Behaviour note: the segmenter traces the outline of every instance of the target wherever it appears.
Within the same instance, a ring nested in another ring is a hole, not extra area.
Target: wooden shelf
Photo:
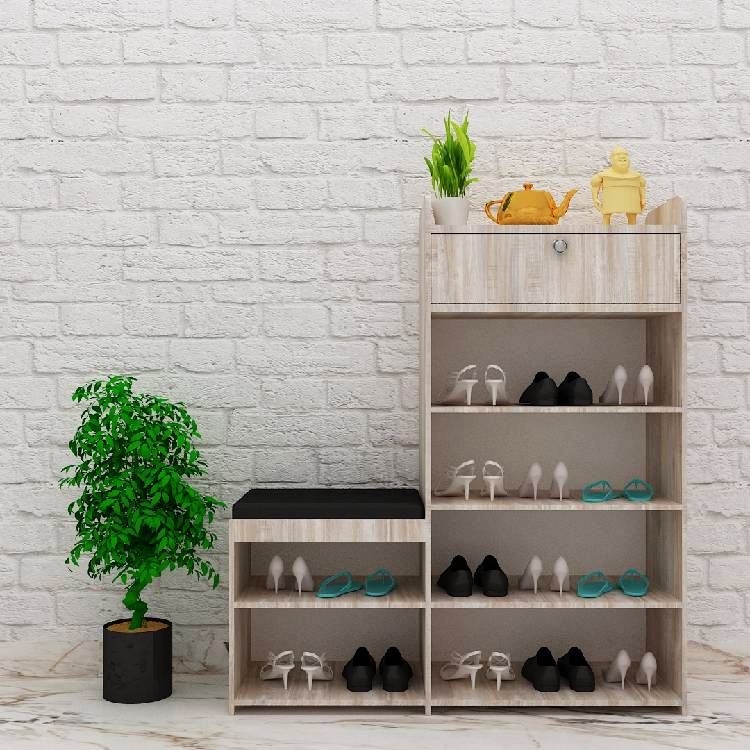
[[[541,493],[537,500],[514,496],[496,497],[493,503],[488,497],[471,494],[467,501],[462,497],[453,497],[431,496],[431,511],[595,511],[682,511],[682,504],[665,498],[654,498],[650,502],[642,503],[621,499],[599,503],[583,502],[580,498],[580,492],[573,491],[571,499],[558,500],[549,498],[549,492]]]
[[[319,598],[312,592],[303,592],[299,594],[294,590],[287,589],[279,591],[278,595],[272,590],[265,590],[265,576],[252,576],[249,583],[235,599],[234,608],[247,609],[297,609],[302,608],[345,609],[365,609],[384,608],[417,609],[425,607],[424,589],[420,578],[416,576],[397,576],[397,588],[387,596],[379,597],[366,596],[362,591],[350,593],[334,599]],[[316,589],[323,578],[315,578]],[[358,581],[365,576],[355,576]]]
[[[593,692],[583,693],[572,691],[563,678],[560,691],[551,693],[538,692],[521,674],[522,663],[513,663],[517,678],[512,681],[504,681],[498,692],[495,680],[486,680],[484,670],[476,679],[476,689],[472,690],[469,679],[447,681],[440,679],[440,661],[432,664],[432,688],[431,705],[436,706],[467,707],[582,707],[614,707],[657,708],[680,707],[682,702],[678,693],[668,686],[654,685],[650,693],[645,685],[637,685],[633,679],[627,679],[624,690],[617,684],[604,682],[601,671],[606,665],[599,663],[592,664],[596,678],[596,688]]]
[[[607,304],[538,304],[528,303],[524,304],[482,303],[433,303],[430,307],[430,315],[434,318],[603,318],[611,319],[624,318],[649,318],[665,315],[682,313],[682,307],[678,304]]]
[[[294,707],[332,706],[341,707],[394,707],[425,706],[424,688],[421,670],[415,660],[409,660],[414,671],[409,690],[401,693],[386,692],[380,686],[377,676],[372,691],[364,693],[349,692],[341,673],[345,662],[331,662],[335,678],[331,681],[314,681],[312,691],[308,691],[307,676],[299,669],[293,670],[289,676],[288,690],[284,690],[282,680],[262,681],[258,677],[263,662],[251,662],[248,666],[248,673],[237,689],[234,702],[236,706],[269,707],[273,706]]]
[[[230,524],[230,542],[387,542],[424,542],[426,533],[425,520],[421,518],[406,518],[404,519],[233,519]]]
[[[579,576],[571,576],[571,591],[561,593],[550,590],[550,576],[542,576],[539,580],[538,590],[536,594],[531,590],[518,590],[516,577],[511,577],[509,594],[505,597],[486,597],[479,589],[475,589],[471,597],[452,597],[436,585],[436,578],[433,578],[432,593],[432,609],[679,609],[683,606],[678,598],[664,591],[652,590],[644,597],[629,597],[617,589],[597,598],[586,598],[578,597],[575,592],[575,582]]]
[[[434,414],[448,413],[463,414],[593,414],[678,414],[683,412],[682,407],[676,406],[597,405],[587,406],[538,406],[516,405],[493,406],[489,405],[459,406],[433,404],[430,411]]]

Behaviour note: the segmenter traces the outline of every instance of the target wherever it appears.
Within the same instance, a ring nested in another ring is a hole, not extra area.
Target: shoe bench
[[[421,488],[426,503],[426,555],[432,583],[426,595],[426,709],[444,707],[601,707],[686,710],[683,604],[685,600],[683,480],[686,271],[685,212],[678,197],[648,213],[645,224],[608,226],[566,223],[554,226],[435,226],[428,197],[421,214]],[[574,693],[564,685],[558,693],[538,693],[520,675],[521,663],[546,644],[556,657],[578,644],[594,668],[598,685],[593,693]],[[473,570],[487,553],[496,555],[511,582],[507,598],[488,598],[476,590],[470,598],[452,598],[433,583],[455,554],[464,554]],[[497,688],[481,674],[473,691],[468,680],[443,681],[438,673],[452,653],[476,650],[510,652],[518,678]],[[586,377],[594,392],[593,406],[520,406],[517,399],[538,370],[546,370],[558,383],[570,369]],[[646,572],[652,585],[644,598],[634,598],[615,591],[593,600],[575,596],[577,577],[596,568],[615,578],[632,566]],[[631,386],[644,363],[654,371],[653,404],[598,405],[598,398],[617,364],[625,365]],[[648,504],[619,500],[595,504],[580,501],[583,485],[604,478],[619,488],[635,476],[652,483],[656,495]],[[475,458],[478,476],[468,500],[431,494],[447,467]],[[436,404],[449,374],[474,363],[479,377],[470,406]],[[485,366],[496,363],[505,370],[510,404],[492,407],[483,380]],[[503,466],[507,497],[489,498],[479,494],[483,461],[494,460]],[[625,688],[602,681],[602,670],[622,647],[634,660]],[[635,668],[645,650],[653,651],[658,661],[657,683],[651,692],[634,681]],[[545,563],[538,594],[518,590],[517,580],[533,553]],[[552,564],[558,555],[565,557],[571,569],[571,591],[562,595],[549,591]],[[548,497],[553,468],[559,460],[567,465],[572,498],[561,501]],[[531,462],[543,464],[542,491],[536,499],[517,496]]]

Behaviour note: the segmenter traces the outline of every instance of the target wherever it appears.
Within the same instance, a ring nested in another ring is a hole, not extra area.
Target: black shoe
[[[559,691],[560,685],[560,673],[557,665],[550,651],[547,647],[543,647],[538,650],[536,655],[527,659],[524,664],[522,670],[522,676],[530,682],[531,682],[535,689],[541,692],[555,692]]]
[[[348,690],[352,692],[367,692],[372,690],[373,679],[376,673],[376,667],[374,659],[365,647],[359,646],[353,656],[345,665],[342,671],[342,674],[346,681]]]
[[[383,689],[388,692],[403,692],[407,690],[413,674],[412,668],[403,658],[398,648],[391,646],[387,650],[381,659],[379,665],[379,673],[382,683]]]
[[[498,597],[505,597],[508,593],[508,580],[507,576],[501,568],[496,558],[492,555],[487,555],[477,568],[474,577],[474,584],[481,588],[485,596]]]
[[[473,583],[472,573],[465,558],[461,555],[456,555],[449,566],[439,577],[437,581],[437,585],[445,590],[450,596],[459,597],[467,597],[472,595]]]
[[[595,677],[592,669],[586,660],[580,648],[574,646],[563,656],[556,662],[561,675],[567,679],[571,689],[577,692],[591,692],[595,690]]]
[[[563,405],[584,406],[593,404],[592,391],[586,379],[580,376],[577,372],[572,371],[567,374],[565,378],[561,383],[558,390],[558,401],[559,405]]]
[[[533,381],[524,391],[519,400],[520,404],[543,406],[553,406],[558,404],[558,388],[553,379],[545,371],[540,371],[536,373]]]

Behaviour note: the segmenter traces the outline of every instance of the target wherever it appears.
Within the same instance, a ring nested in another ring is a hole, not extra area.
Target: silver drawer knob
[[[555,239],[552,244],[552,247],[555,252],[560,255],[564,254],[568,248],[568,244],[566,240],[562,239]]]

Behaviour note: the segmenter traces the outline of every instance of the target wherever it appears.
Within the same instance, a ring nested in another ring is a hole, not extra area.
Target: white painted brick
[[[664,124],[664,137],[669,140],[699,139],[703,140],[708,139],[733,137],[739,135],[739,117],[737,105],[708,103],[699,105],[695,104],[672,104],[663,108]]]
[[[381,27],[392,28],[425,27],[448,28],[483,28],[487,26],[501,26],[509,23],[512,17],[512,0],[500,0],[491,4],[483,3],[478,0],[465,0],[455,3],[445,3],[438,0],[381,0],[378,4],[378,23]]]
[[[396,373],[416,370],[418,366],[418,349],[414,346],[418,343],[413,339],[400,340],[393,339],[380,342],[377,347],[377,364],[379,372],[390,373]]]
[[[122,603],[122,592],[92,590],[80,591],[61,592],[56,594],[57,612],[57,622],[64,625],[83,625],[89,622],[103,622],[127,616],[127,612]]]
[[[196,141],[191,142],[179,141],[173,142],[155,143],[152,149],[155,175],[163,177],[173,177],[211,174],[218,171],[219,159],[219,149],[216,143]]]
[[[80,65],[121,63],[123,59],[121,36],[117,33],[109,32],[88,31],[86,32],[61,32],[58,36],[58,51],[60,62],[64,64],[76,64]]]
[[[165,247],[156,252],[151,247],[126,252],[124,262],[124,277],[129,280],[148,281],[199,281],[249,279],[254,277],[257,264],[257,255],[246,250],[238,250],[227,248],[181,248]]]
[[[714,71],[714,91],[716,100],[720,102],[725,101],[745,100],[750,99],[750,70],[733,67],[726,70],[718,69]]]
[[[286,485],[290,483],[315,483],[317,476],[317,465],[315,453],[311,450],[295,449],[273,449],[271,450],[256,451],[254,455],[255,465],[255,481],[259,483],[276,483]]]
[[[158,216],[159,238],[161,244],[186,246],[205,247],[211,244],[215,244],[218,238],[218,221],[215,216],[205,213],[171,212]]]
[[[115,245],[119,246],[142,245],[148,243],[150,232],[150,217],[135,213],[101,214],[67,211],[55,212],[27,212],[22,215],[21,224],[21,235],[24,242],[39,245],[81,244],[87,245]]]
[[[19,445],[23,440],[23,417],[21,412],[15,412],[3,410],[0,420],[0,445]]]
[[[358,285],[357,290],[357,297],[360,301],[365,300],[380,302],[416,302],[418,299],[417,291],[412,283],[397,283],[371,283]]]
[[[689,408],[698,409],[706,408],[711,409],[728,409],[733,410],[744,403],[744,382],[740,379],[731,379],[724,377],[705,378],[701,377],[692,377],[688,385],[687,399]]]
[[[739,463],[736,451],[730,450],[720,450],[716,448],[699,447],[687,449],[685,463],[687,481],[691,484],[711,484],[719,482],[737,482],[740,478]]]
[[[368,242],[381,245],[408,244],[416,242],[418,237],[417,225],[413,222],[418,214],[410,212],[390,210],[386,211],[371,210],[366,213],[364,219],[364,237]]]
[[[728,519],[736,519],[750,515],[750,506],[747,502],[747,489],[746,485],[733,486],[724,484],[720,484],[714,487],[690,487],[690,500],[696,512],[703,515],[710,513]]]
[[[718,375],[719,369],[720,349],[719,342],[712,340],[698,340],[696,341],[689,341],[687,348],[687,371],[689,375]]]
[[[691,280],[697,282],[703,281],[710,282],[724,282],[735,279],[743,273],[744,259],[735,247],[716,247],[708,245],[696,244],[691,247],[691,252],[688,257],[688,273]]]
[[[307,304],[303,305],[264,305],[263,322],[263,331],[267,336],[278,337],[315,338],[326,336],[328,332],[328,310],[324,305],[316,304]]]
[[[108,28],[125,29],[149,26],[160,26],[166,22],[165,6],[152,0],[95,0],[36,0],[34,8],[34,25],[41,28],[62,28],[69,27],[92,28]]]
[[[292,347],[288,346],[288,342],[276,340],[245,340],[237,343],[237,364],[249,367],[251,372],[271,375],[285,373],[296,375],[302,374],[321,375],[348,374],[368,374],[374,371],[374,358],[373,345],[368,341],[332,342],[322,346],[316,342],[299,341]]]
[[[741,61],[744,56],[744,46],[742,38],[732,33],[711,33],[702,32],[698,33],[673,34],[671,38],[672,50],[672,61],[677,64],[710,65],[732,65]]]
[[[46,445],[44,448],[16,448],[0,452],[0,483],[7,484],[17,484],[27,482],[39,482],[52,480],[53,476],[50,463],[50,455]]]
[[[419,379],[415,376],[403,376],[400,378],[401,384],[401,404],[405,409],[414,410],[418,409],[420,401],[420,394]]]
[[[738,555],[712,556],[709,561],[709,578],[710,586],[715,589],[730,589],[743,591],[750,588],[750,557]]]
[[[578,16],[578,5],[577,0],[537,0],[532,4],[522,0],[514,0],[514,12],[516,20],[533,26],[555,28],[574,24]]]
[[[750,243],[750,228],[742,218],[746,216],[744,212],[738,211],[734,212],[726,211],[728,212],[714,213],[709,217],[709,239],[714,243],[721,245],[740,245]]]
[[[695,68],[675,68],[626,70],[608,69],[605,76],[600,68],[581,67],[574,71],[572,99],[579,101],[599,101],[603,100],[657,102],[696,101],[711,99],[711,80],[709,71]]]
[[[363,336],[396,336],[402,333],[402,324],[401,309],[399,305],[387,303],[369,303],[356,302],[344,305],[336,304],[331,307],[331,330],[333,335],[350,337]]]
[[[25,435],[27,443],[31,446],[62,446],[67,448],[69,442],[80,425],[80,416],[76,410],[68,410],[64,412],[54,412],[36,413],[30,412],[25,415]],[[62,495],[57,499],[61,506],[66,505]]]
[[[91,105],[87,106],[73,105],[56,105],[52,110],[52,126],[56,133],[66,136],[93,137],[112,134],[116,130],[117,122],[117,112],[114,106]]]
[[[262,34],[260,38],[262,62],[278,67],[320,65],[325,62],[326,54],[326,44],[324,35],[302,34],[288,34]]]
[[[60,141],[56,142],[40,142],[24,143],[24,148],[15,155],[18,166],[39,173],[56,172],[67,174],[78,174],[88,171],[100,173],[115,173],[142,172],[150,169],[151,162],[148,148],[144,143],[130,142],[108,142]]]
[[[748,413],[744,411],[736,411],[736,413],[727,413],[715,414],[713,418],[713,439],[716,445],[720,447],[730,447],[738,445],[746,446],[750,444],[750,421],[748,418]]]
[[[350,379],[332,380],[328,382],[328,405],[333,408],[376,409],[391,409],[396,406],[398,397],[397,382],[380,378],[352,378]]]
[[[744,207],[746,202],[745,195],[745,186],[739,178],[707,178],[693,177],[674,180],[674,192],[685,200],[689,208],[721,208]]]
[[[459,31],[432,29],[425,31],[404,31],[401,35],[401,47],[403,60],[408,64],[437,64],[460,63],[464,61],[466,56],[465,49],[465,35]]]
[[[52,250],[40,248],[26,250],[20,248],[3,251],[3,262],[0,266],[0,280],[21,282],[34,281],[42,281],[51,278],[51,269],[54,263]]]
[[[254,196],[254,187],[252,182],[240,178],[212,177],[190,178],[129,179],[122,182],[123,202],[124,207],[130,209],[146,209],[150,208],[173,209],[235,209],[246,208],[252,204]]]
[[[39,303],[8,306],[0,305],[0,330],[15,336],[52,336],[58,334],[58,311],[56,305]],[[30,293],[36,293],[37,289],[32,288]]]
[[[321,414],[317,415],[305,413],[288,416],[276,413],[267,414],[239,409],[231,413],[228,440],[230,445],[246,446],[291,447],[318,446],[322,444],[328,446],[340,446],[359,445],[363,443],[366,435],[366,415],[348,412],[345,419],[335,414]]]
[[[126,63],[173,63],[228,64],[255,63],[258,58],[258,45],[254,36],[242,32],[228,31],[148,30],[128,35],[124,39],[124,58]]]
[[[104,303],[92,303],[88,304],[69,304],[61,305],[60,314],[62,332],[66,335],[85,336],[117,336],[123,332],[122,311],[120,305]]]
[[[15,341],[0,341],[0,374],[5,375],[24,375],[31,374],[31,345],[29,342]]]
[[[319,135],[322,140],[357,139],[379,138],[393,135],[394,126],[394,115],[393,108],[388,105],[357,104],[345,105],[322,105],[318,110],[320,125]]]
[[[27,70],[26,81],[26,90],[29,101],[68,101],[123,100],[143,100],[156,99],[158,90],[156,71],[149,68],[121,68],[79,67],[62,71],[54,70]]]
[[[0,138],[16,139],[49,136],[50,132],[48,107],[44,105],[9,104],[0,108]]]
[[[101,283],[73,285],[67,281],[58,283],[48,282],[35,283],[31,282],[20,285],[14,290],[15,296],[20,300],[36,302],[94,302],[131,301],[137,296],[133,287],[122,283]],[[37,318],[44,318],[47,312],[37,312]]]
[[[497,99],[501,93],[501,81],[498,69],[486,66],[466,66],[457,67],[414,66],[404,69],[371,70],[369,78],[372,100],[390,100],[425,101],[449,98],[462,100],[487,99]]]
[[[750,341],[739,339],[734,341],[725,341],[722,345],[722,356],[721,360],[723,371],[730,373],[750,373]]]
[[[706,300],[713,300],[719,302],[750,302],[750,289],[744,279],[731,282],[716,282],[708,284],[704,284],[702,288],[702,298]]]
[[[381,65],[391,65],[398,60],[399,48],[399,41],[397,36],[385,33],[374,33],[370,32],[358,34],[333,34],[328,37],[327,42],[329,64],[360,65],[376,66]]]
[[[183,370],[194,372],[206,372],[227,371],[232,369],[234,358],[234,346],[231,341],[214,339],[210,340],[202,339],[177,339],[170,342],[169,349],[169,360],[171,365]]]
[[[608,64],[625,68],[634,67],[650,67],[669,64],[670,59],[670,48],[669,37],[662,33],[626,33],[619,32],[604,34],[605,56]]]
[[[292,104],[284,105],[268,105],[261,106],[256,113],[256,138],[306,138],[315,134],[317,125],[314,111],[309,106]]]
[[[368,416],[368,437],[371,444],[376,446],[408,445],[413,446],[419,443],[419,420],[416,415],[399,413],[387,414],[379,414],[373,413]]]
[[[123,309],[123,316],[124,328],[127,333],[134,336],[174,336],[180,332],[180,324],[181,318],[179,305],[170,304],[146,304],[141,303],[133,305],[126,305]]]
[[[692,0],[688,3],[678,0],[661,0],[658,4],[646,3],[636,3],[626,4],[616,0],[581,0],[580,13],[582,21],[588,21],[602,28],[629,29],[637,30],[648,26],[662,29],[667,17],[671,27],[704,29],[715,26],[717,17],[715,0]]]
[[[167,346],[165,342],[152,339],[118,338],[97,338],[86,339],[79,338],[60,341],[46,340],[35,343],[34,362],[36,371],[41,373],[70,372],[108,372],[120,370],[143,371],[164,369],[167,362]]]
[[[116,210],[120,208],[120,189],[119,182],[115,180],[79,177],[61,179],[59,185],[60,207],[83,210]]]
[[[401,190],[398,182],[390,178],[337,178],[328,181],[328,190],[330,197],[331,205],[339,207],[368,208],[390,208],[399,206],[401,202]]]
[[[690,592],[688,597],[687,608],[689,623],[693,625],[709,626],[724,625],[738,625],[741,620],[743,608],[741,595],[735,592]]]
[[[54,44],[54,39],[50,36],[38,34],[16,34],[5,31],[8,27],[0,24],[4,32],[0,40],[0,65],[19,65],[30,66],[51,64],[53,58]]]
[[[323,450],[320,454],[320,480],[322,485],[360,484],[387,484],[394,481],[393,456],[382,451],[368,450],[355,451],[349,449],[345,450]]]
[[[122,134],[131,137],[145,137],[206,138],[214,140],[226,138],[238,138],[253,134],[253,121],[252,110],[243,105],[226,104],[202,107],[183,104],[166,104],[153,106],[121,106],[119,116],[119,127]]]
[[[14,587],[18,582],[19,574],[18,561],[12,557],[3,554],[0,558],[0,589],[8,589]]]
[[[107,250],[76,247],[72,248],[63,248],[58,251],[57,267],[58,279],[66,281],[83,283],[90,282],[116,282],[122,278],[123,256],[121,249],[111,249]]]
[[[651,138],[657,136],[661,129],[661,123],[659,113],[654,105],[629,103],[625,104],[612,103],[602,107],[599,113],[599,133],[602,138]]]
[[[0,28],[5,29],[26,29],[30,24],[31,0],[5,0],[0,6]]]
[[[189,67],[185,68],[166,68],[161,70],[161,100],[166,102],[173,101],[177,102],[190,101],[219,101],[224,98],[225,90],[225,75],[224,70],[219,68]]]
[[[295,209],[303,207],[307,209],[324,208],[327,202],[327,184],[324,178],[308,178],[306,179],[260,179],[256,181],[257,199],[257,204],[260,208],[275,209]]]
[[[56,547],[55,526],[51,523],[43,521],[30,523],[31,522],[20,521],[16,518],[4,519],[0,526],[3,542],[3,551],[7,553],[45,552],[55,551]],[[16,492],[23,491],[16,488]]]
[[[138,388],[145,392],[158,393],[174,400],[182,400],[189,408],[196,407],[209,409],[222,408],[228,409],[255,406],[257,402],[258,386],[257,379],[240,373],[204,375],[194,375],[182,373],[168,376],[161,373],[153,376],[146,375],[138,377]]]
[[[18,223],[17,218],[14,214],[8,213],[0,213],[0,244],[7,244],[16,241],[18,237]]]
[[[54,206],[56,193],[54,183],[46,179],[0,179],[0,207],[20,209],[33,208],[48,208]]]
[[[374,0],[327,0],[323,2],[316,0],[297,0],[293,6],[281,4],[273,0],[237,0],[237,20],[239,24],[260,30],[272,30],[283,29],[296,30],[301,27],[312,30],[369,28],[372,23]]]
[[[570,71],[564,68],[556,69],[549,66],[521,66],[506,68],[506,77],[507,83],[505,97],[506,101],[564,101],[570,97],[571,75]]]
[[[14,625],[38,625],[54,622],[55,612],[53,599],[50,592],[30,592],[19,590],[5,590],[0,593],[0,623]]]
[[[745,0],[724,0],[721,4],[721,20],[723,26],[731,28],[750,28],[750,4]]]
[[[742,171],[750,171],[750,156],[744,143],[739,141],[733,142],[719,142],[707,143],[702,147],[702,156],[707,166],[716,168],[721,171],[732,172],[739,170]]]
[[[356,171],[362,164],[365,153],[358,143],[303,143],[291,142],[285,143],[267,142],[260,145],[260,151],[250,150],[252,161],[249,166],[245,149],[238,156],[241,160],[240,164],[242,169],[253,168],[258,169],[263,163],[273,172],[283,176],[294,174],[313,174],[311,175],[350,173]],[[236,147],[233,144],[223,149],[225,173],[234,169]],[[261,163],[257,161],[260,153]]]
[[[566,63],[594,63],[602,61],[603,49],[601,38],[589,31],[572,32],[567,30],[556,32],[525,29],[521,30],[488,29],[468,35],[468,58],[470,62],[489,63],[508,63],[513,64],[536,63],[548,65]]]
[[[274,211],[227,213],[220,216],[220,238],[224,244],[262,244],[307,243],[312,235],[321,243],[335,243],[356,241],[362,238],[361,220],[357,214],[340,211],[302,211],[292,214],[286,213],[282,215]]]
[[[202,0],[170,0],[170,17],[173,22],[187,26],[199,28],[222,27],[231,25],[234,18],[234,0],[211,0],[210,4]]]
[[[725,304],[704,304],[697,306],[693,313],[688,318],[688,335],[693,336],[745,336],[747,332],[747,306],[737,303],[727,303]],[[726,369],[726,360],[724,365]]]
[[[326,385],[323,380],[316,380],[309,378],[298,378],[292,377],[281,379],[272,378],[263,379],[260,402],[267,409],[309,411],[325,408],[327,396]]]
[[[317,248],[276,248],[261,251],[260,262],[260,278],[267,281],[306,281],[312,278],[318,278],[322,276],[323,258],[321,251]]]
[[[65,564],[66,555],[36,555],[27,557],[21,559],[20,578],[23,587],[29,589],[47,589],[55,591],[76,589],[103,588],[103,584],[87,577],[85,565],[74,567]]]
[[[693,446],[708,445],[712,443],[713,437],[713,417],[711,413],[696,411],[690,411],[687,416],[686,433],[689,444]]]
[[[255,102],[263,100],[274,102],[335,102],[351,100],[360,100],[366,98],[366,73],[358,69],[307,69],[290,71],[282,69],[250,68],[236,67],[230,70],[228,84],[228,99],[234,101],[244,101]]]
[[[258,330],[258,316],[254,305],[211,304],[189,303],[184,307],[185,325],[185,335],[190,336],[213,337],[234,337],[243,338],[257,334]]]
[[[418,484],[419,480],[419,450],[413,450],[401,449],[396,453],[394,458],[396,477],[399,486],[412,486]]]
[[[693,589],[699,588],[706,585],[708,577],[708,560],[700,557],[692,556],[687,558],[686,583],[688,588]]]
[[[326,258],[326,272],[328,277],[333,280],[364,281],[386,281],[394,279],[398,266],[398,251],[391,248],[374,248],[368,245],[356,247],[333,247],[329,249]]]
[[[8,68],[4,70],[0,69],[0,101],[11,101],[23,99],[23,71],[14,69]],[[33,71],[29,71],[29,75],[33,75]]]

